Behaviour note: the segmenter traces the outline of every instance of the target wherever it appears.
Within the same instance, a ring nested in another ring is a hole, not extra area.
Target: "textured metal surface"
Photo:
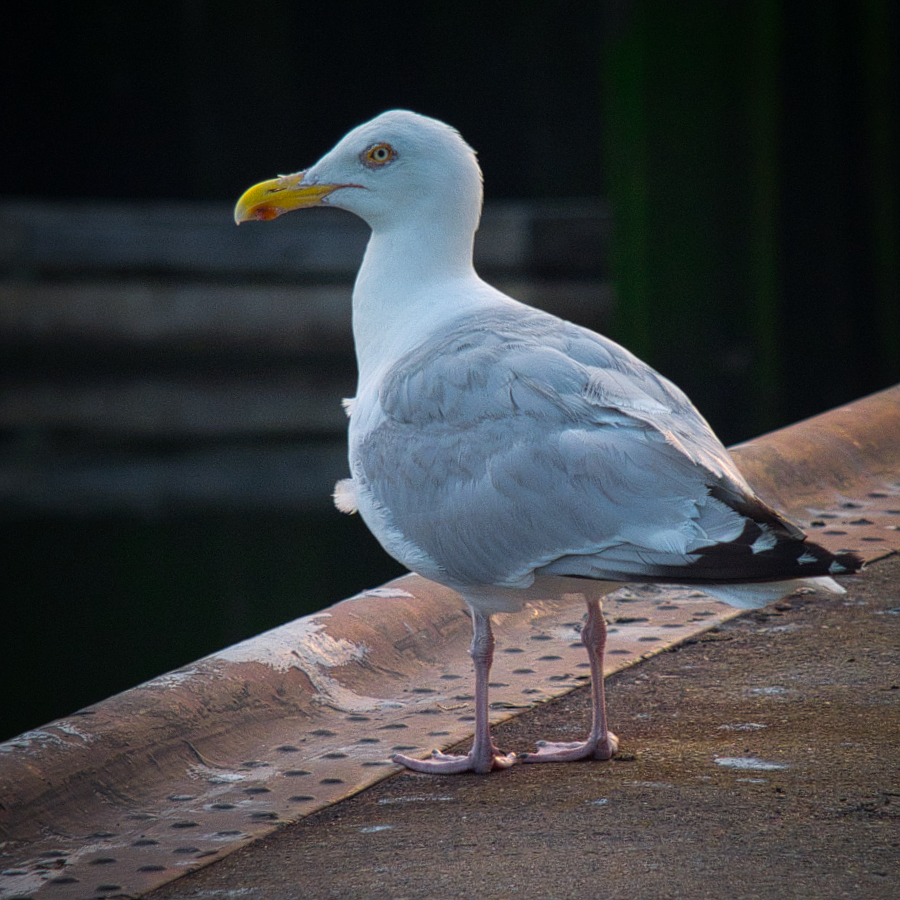
[[[806,528],[813,539],[832,550],[854,549],[870,561],[900,548],[900,385],[730,449],[744,475],[766,500]]]
[[[396,769],[387,759],[397,749],[412,754],[451,745],[471,733],[470,625],[457,596],[416,576],[408,576],[216,654],[0,746],[1,897],[130,897],[204,864],[280,825],[354,793]],[[900,546],[900,387],[734,449],[740,465],[759,491],[813,531],[831,549],[858,549],[870,560]],[[588,676],[578,633],[584,604],[574,595],[569,602],[531,606],[522,612],[498,617],[492,700],[495,721],[570,690]],[[626,589],[604,601],[610,628],[607,671],[614,671],[735,615],[735,611],[693,590]]]
[[[504,900],[789,900],[898,900],[900,879],[897,796],[900,791],[900,555],[873,563],[842,597],[800,596],[725,623],[721,628],[624,671],[607,684],[607,700],[626,751],[611,763],[517,767],[490,777],[437,777],[406,772],[313,814],[211,865],[150,892],[152,900],[381,900],[454,898]],[[578,738],[590,716],[588,692],[583,689],[520,714],[494,730],[499,746],[524,746],[540,738]]]

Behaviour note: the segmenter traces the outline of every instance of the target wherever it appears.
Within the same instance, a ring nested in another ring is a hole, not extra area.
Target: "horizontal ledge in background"
[[[233,209],[229,204],[195,203],[51,202],[25,199],[0,200],[0,274],[39,276],[99,272],[142,272],[172,275],[331,279],[355,276],[370,230],[359,218],[339,210],[318,209],[301,216],[288,216],[262,226],[251,222],[237,228],[233,220]],[[532,275],[552,275],[563,272],[594,276],[604,271],[610,221],[607,204],[596,198],[539,202],[489,201],[485,207],[475,246],[476,264],[493,273],[515,271]]]
[[[89,362],[96,366],[96,357],[124,351],[139,354],[143,364],[152,363],[154,355],[166,354],[166,369],[181,356],[197,372],[223,358],[294,360],[304,355],[354,357],[351,326],[352,275],[345,281],[327,284],[268,284],[261,282],[218,282],[146,277],[111,278],[107,277],[48,281],[12,279],[0,282],[0,351],[26,353],[45,346],[65,352],[72,365]],[[597,328],[609,322],[613,313],[612,289],[603,278],[543,278],[512,274],[492,279],[493,286],[526,303]]]
[[[387,758],[400,748],[411,755],[454,744],[471,732],[470,624],[457,595],[412,574],[237,645],[0,745],[0,833],[8,856],[0,896],[81,896],[100,879],[134,895],[204,864],[282,824],[349,795],[396,770]],[[856,549],[870,560],[900,548],[900,385],[733,449],[739,465],[760,493],[811,529],[816,539],[832,549]],[[574,595],[566,602],[537,604],[499,619],[492,716],[498,720],[581,685],[588,675],[578,633],[584,604]],[[604,603],[610,626],[607,672],[619,669],[737,614],[695,590],[649,588],[618,591]]]

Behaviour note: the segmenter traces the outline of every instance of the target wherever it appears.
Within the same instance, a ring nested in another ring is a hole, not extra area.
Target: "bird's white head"
[[[246,191],[235,207],[235,221],[267,220],[293,210],[315,206],[331,206],[351,211],[367,221],[375,231],[390,229],[394,225],[442,221],[445,227],[454,220],[459,229],[473,233],[477,227],[481,208],[482,192],[481,175],[474,152],[455,130],[440,121],[407,111],[388,111],[351,131],[315,165],[305,171],[260,183]]]

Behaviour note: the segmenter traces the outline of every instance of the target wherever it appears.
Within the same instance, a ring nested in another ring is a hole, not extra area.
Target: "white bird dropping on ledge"
[[[485,772],[517,763],[610,758],[617,748],[617,737],[607,730],[603,689],[603,655],[607,635],[599,599],[625,581],[695,585],[737,607],[759,607],[790,592],[804,580],[840,592],[831,575],[853,572],[862,564],[854,554],[831,554],[758,499],[702,416],[678,388],[611,340],[513,300],[481,280],[472,266],[472,249],[482,204],[481,174],[473,151],[449,125],[409,112],[392,110],[355,129],[311,169],[253,186],[237,201],[235,221],[264,220],[312,205],[342,208],[364,218],[373,231],[353,291],[353,330],[360,378],[348,425],[351,478],[339,483],[335,500],[344,512],[356,508],[387,552],[409,569],[459,592],[472,611],[476,720],[473,748],[465,757],[435,753],[425,761],[398,755],[393,760],[421,773]],[[541,743],[536,753],[503,754],[491,742],[487,685],[494,650],[490,615],[564,593],[582,593],[588,605],[583,637],[593,676],[593,724],[585,742]]]

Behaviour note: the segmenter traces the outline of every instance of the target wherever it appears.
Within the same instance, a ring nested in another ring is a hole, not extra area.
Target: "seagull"
[[[482,177],[475,153],[452,126],[412,112],[394,109],[356,128],[310,169],[256,184],[236,204],[235,221],[268,220],[297,208],[336,207],[361,217],[372,229],[352,295],[352,323],[359,377],[356,398],[347,401],[350,476],[335,487],[335,503],[342,512],[358,512],[384,549],[407,568],[459,593],[472,613],[476,719],[473,746],[464,756],[435,751],[425,760],[396,754],[393,761],[421,773],[487,772],[523,763],[612,758],[619,739],[607,729],[603,676],[606,630],[600,598],[627,582],[693,585],[737,607],[756,609],[807,583],[834,594],[844,592],[831,576],[855,572],[862,564],[856,554],[828,552],[756,496],[707,422],[679,388],[614,341],[513,299],[481,280],[473,266],[473,244],[482,208]],[[533,753],[502,753],[490,734],[488,684],[494,649],[491,615],[563,595],[582,595],[588,610],[581,634],[592,677],[592,725],[584,742],[540,742]]]

